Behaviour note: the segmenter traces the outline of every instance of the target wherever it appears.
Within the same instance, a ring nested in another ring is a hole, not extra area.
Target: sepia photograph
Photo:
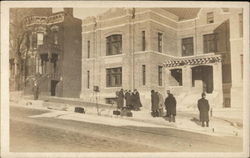
[[[79,2],[59,2],[49,3],[45,1],[40,3],[30,2],[4,3],[1,7],[3,11],[1,18],[1,149],[1,157],[113,157],[197,157],[217,155],[216,157],[249,157],[249,13],[249,3],[232,3],[222,2],[217,5],[205,2],[158,2],[122,2],[118,3],[105,1],[89,3]]]

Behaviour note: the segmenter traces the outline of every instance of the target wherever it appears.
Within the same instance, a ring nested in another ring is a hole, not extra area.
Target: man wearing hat
[[[207,99],[205,99],[206,95],[204,92],[203,92],[201,96],[202,96],[202,98],[198,100],[198,107],[200,114],[200,120],[202,124],[202,127],[206,126],[205,125],[205,121],[206,123],[207,128],[209,125],[209,108],[210,110],[209,104]]]

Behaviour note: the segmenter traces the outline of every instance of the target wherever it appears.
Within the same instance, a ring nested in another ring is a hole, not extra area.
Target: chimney
[[[73,15],[73,8],[64,8],[64,12],[68,15],[74,16]]]

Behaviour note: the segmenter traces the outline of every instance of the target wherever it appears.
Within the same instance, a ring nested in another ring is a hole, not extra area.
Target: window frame
[[[87,84],[86,88],[89,89],[90,89],[90,72],[91,71],[87,70]]]
[[[90,58],[90,40],[88,40],[87,43],[87,58]]]
[[[142,65],[142,85],[145,86],[146,84],[146,65]]]
[[[110,56],[115,55],[122,54],[123,50],[122,49],[122,34],[113,34],[106,37],[106,56]],[[116,44],[117,46],[116,50],[117,48],[116,52],[114,48]]]
[[[214,23],[214,12],[208,12],[207,15],[207,24],[211,24]]]
[[[212,33],[210,34],[204,34],[203,37],[203,50],[204,54],[209,53],[217,52],[218,50],[217,41],[219,40],[217,39],[218,35],[217,33]],[[210,47],[212,43],[213,47],[214,48]]]
[[[106,87],[121,87],[122,85],[122,67],[116,67],[112,68],[106,68]]]
[[[158,49],[158,52],[162,53],[163,51],[163,33],[162,32],[158,32],[157,37],[157,42],[158,40],[157,44],[158,46],[157,45]]]
[[[244,27],[243,22],[243,13],[240,13],[238,14],[239,18],[239,37],[243,37],[243,30],[244,29],[243,25]]]
[[[158,86],[163,86],[162,82],[163,78],[162,80],[163,72],[163,66],[158,66]]]
[[[36,35],[37,41],[36,39],[37,43],[36,41],[37,47],[44,44],[44,34],[41,32],[37,32]],[[40,37],[42,38],[40,39],[39,40],[39,35],[42,35]]]
[[[141,33],[142,33],[142,51],[145,51],[146,49],[146,33],[144,29]]]
[[[181,44],[182,56],[193,56],[194,54],[194,37],[186,37],[181,39]],[[189,50],[189,46],[193,45],[192,46],[191,49],[192,47],[192,52],[190,53],[191,52],[187,53],[185,52],[184,54],[184,49],[183,48],[184,44],[189,44],[187,45]],[[190,39],[192,40],[189,40],[193,42],[188,42],[189,39]]]

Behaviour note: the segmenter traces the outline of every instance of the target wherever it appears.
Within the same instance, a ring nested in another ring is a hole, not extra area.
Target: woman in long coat
[[[161,117],[163,114],[163,108],[164,102],[163,95],[162,94],[158,92],[157,95],[158,93],[159,101],[159,107],[158,105],[159,109],[159,116]]]
[[[159,115],[159,97],[157,93],[157,91],[156,93],[153,89],[151,92],[151,101],[152,105],[151,109],[152,111],[152,115],[155,117]]]
[[[202,123],[202,127],[206,126],[205,125],[204,122],[206,122],[206,125],[208,128],[209,124],[209,111],[210,107],[207,99],[205,99],[206,95],[205,93],[202,93],[202,98],[198,100],[198,107],[200,114],[200,120]]]
[[[141,109],[139,108],[143,106],[142,105],[140,100],[140,96],[139,92],[135,89],[134,91],[135,97],[135,109],[137,110]]]
[[[131,92],[130,90],[125,93],[126,107],[129,109],[131,109],[132,103],[131,99],[132,101]]]
[[[165,104],[169,117],[169,122],[173,121],[174,122],[175,122],[176,110],[176,100],[174,96],[172,95],[174,94],[169,93],[167,98],[165,100]]]
[[[123,89],[121,89],[118,93],[118,97],[117,95],[118,99],[117,103],[118,109],[122,109],[123,108],[124,100],[124,96]]]

